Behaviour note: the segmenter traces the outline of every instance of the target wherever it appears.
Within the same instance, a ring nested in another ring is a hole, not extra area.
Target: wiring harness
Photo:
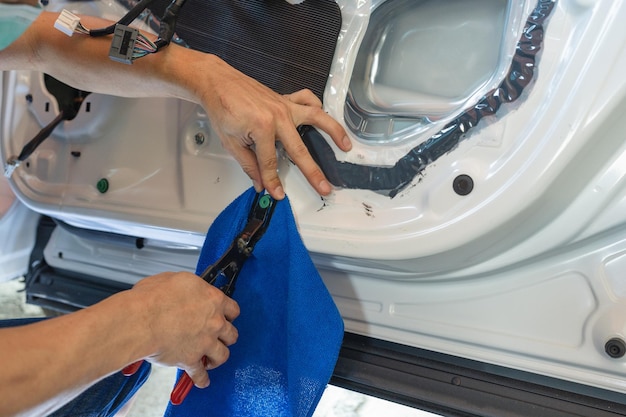
[[[108,56],[113,60],[131,65],[134,60],[159,51],[170,43],[174,35],[178,13],[186,0],[173,0],[167,7],[161,20],[158,38],[153,42],[138,30],[129,26],[154,0],[140,0],[129,12],[116,23],[102,29],[89,29],[82,25],[79,17],[64,8],[55,22],[54,27],[69,36],[73,36],[75,33],[95,37],[113,35]],[[83,101],[90,93],[72,88],[44,73],[45,86],[57,99],[60,110],[60,114],[23,147],[19,155],[11,156],[6,162],[4,173],[5,177],[10,178],[17,167],[30,156],[41,143],[50,136],[52,132],[61,122],[74,119]]]
[[[156,0],[141,0],[134,6],[117,22],[107,27],[98,29],[89,29],[82,25],[78,16],[65,9],[61,13],[53,26],[70,37],[76,34],[98,37],[113,35],[109,52],[109,57],[113,60],[127,64],[131,64],[135,60],[150,54],[158,52],[169,44],[174,35],[179,12],[186,0],[173,0],[166,9],[160,21],[158,37],[154,42],[138,30],[129,26],[142,12]]]

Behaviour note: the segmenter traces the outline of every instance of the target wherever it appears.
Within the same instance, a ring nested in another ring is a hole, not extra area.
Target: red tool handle
[[[183,401],[194,385],[193,381],[189,375],[185,371],[172,390],[170,398],[170,402],[174,405],[180,405]],[[202,361],[204,366],[206,367],[208,363],[208,358],[205,356],[203,356]]]
[[[171,393],[170,400],[173,405],[180,405],[191,389],[194,384],[190,376],[185,372],[179,380],[174,388]]]
[[[140,360],[129,365],[122,369],[122,374],[127,377],[132,375],[136,373],[139,369],[143,362],[143,360]]]

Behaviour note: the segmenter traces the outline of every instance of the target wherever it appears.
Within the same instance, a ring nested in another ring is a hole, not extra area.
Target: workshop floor
[[[381,416],[406,417],[436,417],[436,415],[402,406],[331,386],[329,385],[313,417],[377,417]],[[154,366],[151,376],[140,391],[127,417],[159,417],[163,415],[174,379],[176,370],[172,368]],[[39,307],[25,304],[23,291],[24,284],[18,280],[0,283],[0,319],[26,317],[41,317],[43,313]]]

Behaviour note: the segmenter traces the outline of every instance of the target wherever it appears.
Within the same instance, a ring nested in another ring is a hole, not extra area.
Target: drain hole
[[[605,350],[608,355],[612,358],[616,359],[621,358],[626,354],[626,343],[622,339],[618,338],[613,338],[608,341],[605,345]]]
[[[474,185],[473,179],[469,176],[464,174],[456,177],[453,182],[453,188],[455,192],[459,195],[463,196],[467,195],[472,192]]]

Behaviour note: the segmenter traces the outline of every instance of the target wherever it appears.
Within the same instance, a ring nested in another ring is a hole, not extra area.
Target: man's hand
[[[239,314],[239,308],[236,302],[226,296],[217,288],[207,283],[192,273],[173,273],[169,272],[160,274],[141,280],[129,293],[144,305],[146,323],[145,327],[150,333],[149,338],[154,341],[154,352],[147,359],[152,362],[170,366],[176,366],[186,371],[198,387],[203,388],[209,385],[209,378],[206,370],[215,368],[224,363],[229,357],[229,346],[236,342],[238,335],[236,328],[231,323]],[[202,363],[205,355],[208,359],[207,366]]]
[[[300,169],[308,181],[319,194],[326,195],[332,191],[331,186],[318,166],[312,158],[297,131],[299,125],[312,125],[329,134],[340,149],[346,151],[351,150],[351,144],[342,126],[322,110],[322,102],[309,90],[301,90],[292,94],[282,96],[216,58],[211,56],[214,61],[211,65],[212,79],[220,81],[214,84],[206,84],[206,92],[197,91],[201,100],[225,148],[231,153],[251,179],[257,192],[265,189],[276,199],[283,199],[284,193],[277,171],[277,162],[275,142],[280,141],[291,159]]]

